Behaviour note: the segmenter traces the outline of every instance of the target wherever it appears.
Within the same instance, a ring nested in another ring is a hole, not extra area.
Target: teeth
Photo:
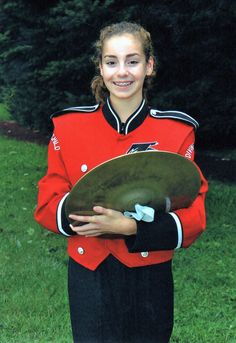
[[[115,82],[114,81],[115,85],[122,86],[127,86],[131,84],[133,82]]]

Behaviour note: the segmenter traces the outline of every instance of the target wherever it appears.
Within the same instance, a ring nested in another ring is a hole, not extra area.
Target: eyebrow
[[[125,56],[129,58],[130,57],[138,56],[139,58],[140,54],[136,53],[132,53],[134,54],[129,54]],[[105,55],[104,58],[117,58],[117,56],[115,55]]]

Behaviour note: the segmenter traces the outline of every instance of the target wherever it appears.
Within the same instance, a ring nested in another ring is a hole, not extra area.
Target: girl
[[[174,111],[162,112],[148,107],[146,93],[155,73],[155,61],[150,34],[142,27],[134,23],[122,22],[104,28],[96,45],[95,62],[100,73],[92,80],[92,89],[99,105],[71,108],[53,114],[54,131],[49,147],[48,171],[46,175],[39,183],[39,197],[35,217],[38,222],[48,229],[68,237],[68,252],[69,256],[68,283],[70,310],[73,336],[74,342],[87,343],[165,343],[169,342],[173,326],[173,285],[171,265],[174,250],[181,247],[187,247],[193,243],[205,228],[205,214],[204,203],[207,184],[203,176],[199,195],[190,207],[166,213],[156,211],[153,222],[138,221],[112,209],[94,206],[95,216],[80,216],[71,214],[69,219],[84,224],[71,226],[65,214],[66,199],[72,187],[83,174],[99,164],[114,157],[135,151],[152,150],[167,150],[194,160],[194,132],[198,125],[196,121],[185,113]]]

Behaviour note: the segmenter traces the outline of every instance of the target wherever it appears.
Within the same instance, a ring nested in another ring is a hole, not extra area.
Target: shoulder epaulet
[[[94,112],[98,109],[99,105],[100,104],[98,104],[91,106],[87,106],[73,107],[67,108],[53,113],[50,117],[51,119],[58,116],[73,112],[80,112],[89,113]]]
[[[194,126],[195,130],[198,129],[199,125],[199,123],[193,118],[187,114],[183,112],[177,111],[162,111],[154,109],[151,109],[150,111],[150,115],[155,118],[164,119],[173,119],[182,121]]]

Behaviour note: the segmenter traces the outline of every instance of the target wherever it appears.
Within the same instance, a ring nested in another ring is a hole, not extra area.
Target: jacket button
[[[82,247],[78,247],[78,252],[81,256],[82,255],[86,252],[85,251]]]
[[[84,174],[88,169],[88,166],[86,164],[82,164],[84,165],[81,165],[81,170]]]
[[[149,253],[147,252],[141,252],[141,256],[145,258],[148,257]]]

